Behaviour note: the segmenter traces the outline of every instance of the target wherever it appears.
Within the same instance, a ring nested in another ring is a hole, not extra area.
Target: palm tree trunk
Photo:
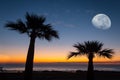
[[[35,37],[30,37],[30,42],[28,52],[25,66],[24,79],[25,80],[32,80],[32,77],[33,67],[34,53],[35,39]]]
[[[91,54],[88,56],[89,61],[88,64],[87,76],[87,80],[94,80],[94,73],[93,60],[93,53],[89,53]]]

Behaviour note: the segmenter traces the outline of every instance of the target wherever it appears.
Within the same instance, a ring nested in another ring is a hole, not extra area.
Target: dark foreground
[[[68,72],[54,71],[44,71],[40,72],[34,72],[33,75],[33,80],[86,80],[86,71],[82,71],[72,72]],[[95,71],[95,80],[120,80],[120,72],[105,71]],[[16,72],[18,73],[14,72],[0,72],[0,80],[23,80],[23,73],[21,72]]]

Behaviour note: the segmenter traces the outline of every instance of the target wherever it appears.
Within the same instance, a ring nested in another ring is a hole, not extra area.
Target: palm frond
[[[103,43],[102,43],[98,41],[85,41],[84,44],[86,48],[87,51],[89,52],[96,53],[102,49]]]
[[[81,43],[78,43],[72,46],[76,48],[78,52],[85,53],[86,53],[86,49],[85,45]]]
[[[99,56],[110,58],[112,58],[114,53],[113,49],[105,49],[99,52]]]
[[[54,37],[55,38],[59,38],[58,33],[56,30],[54,30],[50,24],[46,24],[48,25],[44,25],[40,30],[42,31],[39,31],[38,36],[40,38],[45,39],[49,41]]]
[[[28,13],[26,13],[26,21],[27,19],[26,23],[28,28],[31,29],[37,30],[41,28],[41,26],[42,28],[46,19],[44,16],[38,16],[34,14],[31,14],[31,15]]]
[[[68,59],[69,59],[74,56],[77,57],[75,56],[81,55],[79,53],[75,52],[70,52],[70,53],[67,58]]]
[[[18,22],[9,22],[4,26],[7,27],[9,29],[19,31],[17,32],[23,33],[27,33],[27,29],[25,24],[20,20],[16,21]]]

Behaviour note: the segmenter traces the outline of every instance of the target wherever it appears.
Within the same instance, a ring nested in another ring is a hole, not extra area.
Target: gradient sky
[[[81,61],[87,61],[87,58],[83,56],[81,57],[73,58],[69,60],[65,60],[70,51],[74,51],[76,50],[72,47],[74,43],[81,42],[91,40],[97,40],[103,42],[105,48],[111,48],[115,50],[115,54],[113,58],[112,61],[120,61],[120,35],[119,37],[120,31],[120,1],[118,0],[0,0],[0,62],[24,62],[26,58],[28,46],[29,46],[29,37],[26,35],[22,34],[22,35],[14,31],[7,30],[4,26],[7,22],[8,21],[15,21],[18,19],[22,19],[24,22],[25,18],[25,14],[26,12],[33,13],[39,15],[43,15],[47,18],[46,23],[51,23],[55,29],[59,32],[60,38],[59,40],[55,39],[54,39],[50,42],[49,42],[45,40],[41,40],[37,39],[36,41],[35,52],[35,61],[38,62],[60,62]],[[95,28],[92,24],[91,21],[94,15],[99,14],[99,13],[103,13],[109,16],[111,20],[112,24],[111,28],[107,30],[103,30]],[[111,60],[102,58],[96,58],[95,61],[111,61]]]

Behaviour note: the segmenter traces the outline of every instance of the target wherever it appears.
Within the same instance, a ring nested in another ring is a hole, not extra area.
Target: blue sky
[[[0,54],[3,55],[5,54],[11,56],[8,52],[5,52],[5,51],[10,49],[10,47],[12,51],[15,49],[22,50],[22,49],[27,51],[28,46],[29,42],[29,38],[25,35],[19,35],[21,34],[14,32],[16,31],[10,31],[4,28],[5,23],[7,23],[7,21],[15,21],[18,19],[22,19],[24,22],[25,18],[24,17],[26,12],[33,13],[39,15],[43,15],[47,18],[46,23],[51,23],[55,29],[59,32],[60,38],[60,40],[54,40],[50,43],[46,41],[44,41],[37,39],[36,44],[36,52],[40,52],[39,49],[44,49],[48,47],[49,45],[49,49],[45,49],[48,50],[52,48],[50,48],[52,45],[53,49],[52,47],[53,51],[54,49],[59,51],[64,50],[62,51],[64,52],[59,54],[64,54],[67,56],[68,52],[75,49],[71,46],[77,42],[81,42],[89,40],[98,40],[104,43],[106,47],[115,49],[116,53],[116,56],[120,56],[120,36],[119,38],[120,30],[120,5],[120,1],[118,0],[0,0]],[[111,28],[107,30],[103,30],[95,28],[92,24],[91,21],[94,15],[101,13],[108,15],[110,17],[112,24]],[[40,54],[44,54],[44,52]],[[14,55],[13,53],[12,57]],[[4,52],[3,50],[4,48]]]

